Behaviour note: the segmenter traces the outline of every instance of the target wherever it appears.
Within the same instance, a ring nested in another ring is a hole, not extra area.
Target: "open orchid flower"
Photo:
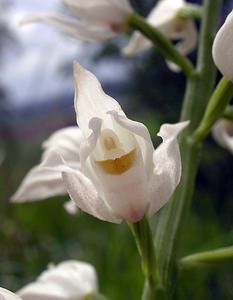
[[[24,300],[65,300],[69,299],[82,300],[89,294],[97,290],[97,278],[95,270],[92,265],[83,262],[77,261],[65,261],[55,266],[50,264],[49,268],[40,275],[35,282],[30,283],[18,291],[17,294]]]
[[[0,288],[0,300],[23,300],[20,297],[6,289],[2,288]]]
[[[97,78],[90,72],[77,63],[74,63],[74,74],[76,86],[75,109],[79,128],[69,128],[56,132],[44,145],[45,149],[41,164],[30,171],[13,197],[14,202],[21,202],[26,199],[45,198],[54,193],[59,194],[67,190],[71,198],[80,209],[102,220],[118,223],[123,219],[133,222],[140,221],[147,212],[151,216],[166,203],[179,182],[181,173],[181,165],[180,154],[177,139],[178,134],[187,126],[188,122],[183,122],[172,125],[168,124],[162,125],[158,134],[164,140],[155,151],[148,131],[143,124],[128,119],[117,102],[112,98],[104,93]]]
[[[128,15],[132,12],[132,8],[127,0],[63,0],[64,4],[70,9],[77,18],[71,17],[67,17],[57,14],[38,14],[33,16],[29,16],[22,20],[21,24],[22,24],[40,21],[48,23],[56,27],[75,38],[87,40],[103,40],[115,37],[117,35],[126,29]]]
[[[233,155],[233,122],[223,119],[221,119],[215,124],[212,130],[212,133],[214,138],[218,143],[220,145],[226,149],[228,149]]]
[[[180,18],[178,15],[179,10],[183,8],[186,4],[184,0],[160,0],[152,10],[146,20],[153,26],[166,36],[171,39],[177,40],[178,39],[180,40],[176,45],[177,50],[184,55],[189,53],[196,48],[197,40],[197,30],[193,21],[188,19]],[[135,32],[132,37],[128,45],[122,50],[123,54],[130,56],[133,55],[138,54],[146,50],[152,46],[152,42],[148,39],[138,32]],[[179,70],[177,66],[169,62],[169,65],[172,70],[177,71]]]
[[[233,23],[233,10],[228,16],[225,21],[225,22],[219,30],[216,35],[213,45],[212,52],[214,61],[216,65],[221,72],[225,77],[231,81],[233,81],[233,69],[232,64],[233,42],[233,37],[232,33]]]

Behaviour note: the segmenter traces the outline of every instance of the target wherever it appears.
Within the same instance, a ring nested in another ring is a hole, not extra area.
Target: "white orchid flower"
[[[82,300],[89,294],[97,290],[97,276],[95,270],[92,265],[83,262],[77,261],[65,261],[55,266],[50,264],[49,268],[40,275],[35,282],[30,283],[18,291],[17,294],[24,300],[65,300],[69,299]]]
[[[0,300],[22,300],[19,296],[13,293],[6,289],[0,287]]]
[[[20,24],[30,23],[36,21],[40,21],[48,23],[54,26],[75,38],[87,40],[103,40],[115,37],[117,35],[126,29],[128,16],[132,12],[132,8],[127,0],[63,0],[64,4],[72,11],[75,17],[67,17],[62,15],[50,13],[48,14],[39,14],[32,16],[25,17]]]
[[[214,126],[212,130],[212,133],[214,138],[220,146],[221,146],[226,149],[228,149],[233,155],[233,122],[224,119],[220,119]]]
[[[104,93],[98,80],[94,75],[77,63],[74,63],[74,74],[76,86],[75,109],[79,127],[60,130],[44,143],[45,151],[43,155],[41,164],[30,171],[13,197],[13,201],[18,202],[25,200],[40,198],[45,198],[54,194],[64,193],[66,189],[70,197],[80,209],[102,220],[118,223],[123,219],[133,222],[139,221],[147,213],[151,216],[166,203],[180,181],[181,169],[180,154],[177,139],[178,135],[189,122],[183,122],[172,125],[168,124],[162,125],[158,134],[164,140],[155,151],[148,131],[143,124],[128,119],[117,102],[112,98]]]
[[[225,22],[219,30],[216,35],[213,45],[212,52],[214,61],[216,65],[221,72],[225,77],[231,81],[233,81],[233,68],[232,64],[233,42],[232,27],[233,29],[233,10],[228,16],[225,21]]]
[[[186,4],[184,0],[160,0],[152,10],[148,16],[147,21],[153,26],[166,36],[171,39],[181,39],[176,45],[177,50],[184,55],[189,53],[196,48],[197,40],[197,30],[194,21],[186,19],[181,19],[178,15],[179,10],[183,8]],[[133,55],[138,54],[146,50],[152,46],[152,42],[148,39],[138,32],[135,32],[132,37],[128,45],[122,50],[123,54],[130,56]],[[178,66],[174,65],[173,63],[169,63],[169,65],[174,71],[178,71]]]

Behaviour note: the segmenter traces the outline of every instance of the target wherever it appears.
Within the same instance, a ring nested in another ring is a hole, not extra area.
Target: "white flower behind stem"
[[[212,133],[214,138],[217,142],[219,145],[228,150],[233,154],[233,122],[228,120],[222,119],[220,119],[214,126],[212,130]]]
[[[196,48],[197,40],[197,30],[194,21],[192,20],[181,18],[178,15],[179,10],[183,8],[186,4],[184,0],[160,0],[151,11],[147,18],[148,23],[149,23],[163,34],[170,39],[178,39],[180,40],[176,45],[177,50],[182,54],[185,55],[189,53]],[[128,44],[122,51],[123,54],[129,56],[136,55],[152,47],[152,42],[137,31],[132,36]],[[179,67],[172,62],[168,62],[169,67],[174,71],[179,71]]]

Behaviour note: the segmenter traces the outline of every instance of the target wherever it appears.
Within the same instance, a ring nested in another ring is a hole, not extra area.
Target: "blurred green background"
[[[5,155],[0,169],[0,285],[14,291],[36,278],[50,262],[56,263],[69,259],[83,260],[92,263],[96,268],[99,278],[100,291],[113,300],[126,299],[138,299],[143,287],[143,278],[140,268],[140,261],[133,238],[126,224],[115,225],[100,221],[84,213],[80,212],[73,216],[67,214],[63,207],[64,200],[68,200],[68,197],[61,197],[33,203],[11,204],[8,200],[30,168],[39,162],[41,153],[40,144],[56,129],[76,123],[72,104],[73,90],[64,96],[65,104],[52,104],[32,107],[33,98],[29,106],[15,110],[8,105],[9,93],[0,81],[0,146]],[[161,124],[165,122],[174,122],[178,120],[185,84],[183,75],[170,72],[164,61],[156,51],[150,51],[137,59],[122,58],[119,53],[123,41],[104,43],[91,58],[93,65],[103,61],[108,68],[109,59],[114,73],[114,64],[125,63],[130,65],[130,76],[123,82],[115,85],[103,84],[107,93],[115,97],[120,101],[128,116],[147,125],[151,133],[155,146],[161,141],[156,135]],[[217,145],[209,136],[204,144],[203,155],[191,211],[186,227],[180,252],[181,256],[200,251],[231,245],[233,241],[232,219],[233,211],[233,189],[232,180],[233,160],[230,154]],[[232,264],[219,267],[215,267],[186,272],[180,275],[176,299],[222,300],[233,299],[233,279]],[[8,28],[0,24],[2,41],[10,47],[17,45]],[[144,15],[156,1],[135,1]],[[68,61],[59,71],[65,75],[71,69],[72,61]],[[190,57],[195,61],[195,52]],[[92,43],[85,46],[92,47]],[[60,98],[58,103],[63,103]]]

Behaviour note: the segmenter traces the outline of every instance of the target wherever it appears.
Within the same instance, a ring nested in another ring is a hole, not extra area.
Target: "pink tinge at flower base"
[[[6,289],[0,287],[0,300],[22,300],[19,296]]]
[[[228,120],[220,119],[214,126],[212,130],[212,135],[219,145],[228,150],[233,154],[233,122]]]
[[[217,33],[215,38],[214,41],[212,51],[213,57],[215,64],[220,71],[225,77],[231,81],[233,81],[233,62],[232,64],[233,58],[233,36],[232,32],[233,24],[233,10],[227,17],[224,23]]]
[[[21,25],[33,22],[44,22],[56,27],[65,33],[75,38],[87,40],[103,40],[113,38],[126,29],[128,17],[133,11],[130,4],[127,0],[65,0],[61,1],[70,9],[74,16],[64,16],[57,13],[39,14],[27,16],[22,20]]]
[[[181,171],[181,161],[177,138],[178,134],[188,125],[188,121],[175,124],[166,124],[162,125],[158,134],[164,140],[155,151],[148,130],[143,124],[127,118],[117,101],[105,94],[98,80],[94,75],[79,64],[74,63],[74,75],[76,92],[74,104],[79,127],[64,129],[57,132],[44,143],[45,151],[40,165],[35,167],[26,177],[12,199],[15,202],[29,201],[30,196],[33,201],[37,198],[46,198],[54,193],[63,195],[66,189],[72,201],[82,210],[100,219],[119,224],[123,218],[133,223],[141,220],[145,214],[153,215],[157,211],[166,203],[180,181]]]
[[[181,19],[178,15],[179,10],[186,6],[186,2],[183,0],[160,0],[151,11],[147,18],[147,21],[164,35],[171,39],[178,39],[180,40],[176,45],[177,50],[184,55],[188,54],[194,50],[197,44],[197,30],[195,24],[193,20],[189,20]],[[136,55],[152,47],[152,42],[148,39],[138,32],[135,32],[131,38],[128,45],[122,50],[122,54],[129,56]],[[179,67],[173,63],[168,61],[169,67],[174,71],[179,71]]]
[[[92,265],[84,262],[71,260],[69,261],[65,261],[57,265],[49,265],[48,269],[39,276],[36,281],[28,284],[19,290],[17,294],[24,300],[84,300],[87,295],[97,291],[98,287],[97,280],[97,276],[95,270]]]

